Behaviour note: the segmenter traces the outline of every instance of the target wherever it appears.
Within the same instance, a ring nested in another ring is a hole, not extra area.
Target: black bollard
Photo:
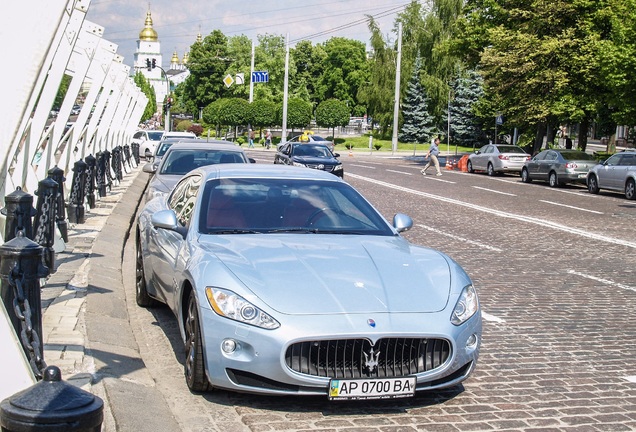
[[[6,216],[4,241],[8,241],[12,239],[16,236],[18,231],[23,231],[26,237],[33,239],[33,231],[32,218],[35,214],[35,210],[33,207],[33,196],[25,192],[19,187],[15,191],[5,196],[5,201],[6,207],[0,210],[1,213]]]
[[[86,179],[87,164],[81,159],[74,163],[72,183],[68,209],[69,221],[72,223],[81,224],[85,222],[84,190]]]
[[[64,195],[64,181],[65,183],[64,171],[56,165],[48,171],[48,176],[58,183],[58,191],[56,200],[55,211],[56,224],[61,234],[63,240],[68,243],[68,229],[66,219],[66,215]]]
[[[127,172],[131,172],[129,171],[132,170],[131,150],[129,145],[125,144],[123,147],[123,152],[125,165],[127,165],[129,169]]]
[[[44,247],[44,263],[50,270],[52,274],[55,270],[55,253],[53,248],[55,232],[55,201],[58,189],[58,184],[50,178],[46,178],[38,183],[38,189],[35,193],[38,197],[36,208],[36,214],[34,224],[34,241]]]
[[[86,176],[86,180],[84,188],[84,194],[87,198],[89,209],[93,209],[96,205],[95,188],[96,161],[96,157],[89,155],[84,158],[87,165]]]
[[[133,142],[131,145],[132,155],[135,161],[136,166],[139,166],[140,162],[139,147],[140,147],[139,143],[137,143]]]
[[[95,395],[62,381],[60,369],[54,366],[49,366],[44,372],[44,379],[30,387],[7,398],[0,405],[0,424],[3,432],[36,432],[40,431],[53,432],[100,432],[103,421],[103,400]]]
[[[36,377],[41,377],[45,365],[43,357],[41,295],[40,290],[40,278],[48,276],[48,270],[42,263],[43,248],[33,241],[25,237],[23,232],[19,231],[16,237],[0,246],[0,296],[7,312],[10,321],[19,337],[32,369]]]
[[[123,179],[122,168],[122,150],[120,146],[118,146],[112,149],[112,168],[115,173],[115,177],[117,181],[121,181]]]
[[[106,185],[109,191],[112,190],[112,186],[113,180],[111,169],[111,154],[108,150],[104,150],[103,152],[105,163],[105,173]]]
[[[98,193],[100,197],[105,197],[107,193],[106,188],[107,184],[106,177],[106,157],[104,152],[98,152],[96,158],[97,158],[96,167],[96,181],[97,185]]]

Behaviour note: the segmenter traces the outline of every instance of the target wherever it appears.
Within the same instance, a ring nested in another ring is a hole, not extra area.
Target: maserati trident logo
[[[371,327],[374,328],[376,326],[376,322],[372,319],[371,318],[367,320],[367,324]]]
[[[363,367],[366,368],[369,374],[373,373],[378,366],[378,362],[380,351],[375,352],[372,347],[368,354],[363,351],[364,359]]]

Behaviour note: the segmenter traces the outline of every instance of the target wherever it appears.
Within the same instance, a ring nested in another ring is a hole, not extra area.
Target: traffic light
[[[152,68],[154,69],[156,66],[156,60],[154,57],[152,60]]]
[[[148,71],[151,71],[152,68],[150,59],[147,58],[146,61],[146,66]],[[154,63],[154,58],[153,61]]]

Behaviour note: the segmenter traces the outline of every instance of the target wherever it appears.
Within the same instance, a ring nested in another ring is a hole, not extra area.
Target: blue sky
[[[158,33],[165,67],[169,64],[172,53],[176,50],[181,59],[200,31],[203,36],[218,28],[228,37],[242,34],[254,39],[260,34],[289,35],[292,47],[297,40],[310,39],[314,44],[323,42],[331,37],[344,37],[358,40],[368,43],[370,33],[364,20],[366,14],[374,16],[384,34],[396,39],[392,31],[396,14],[404,9],[410,0],[274,0],[252,1],[212,0],[192,1],[156,0],[149,2],[130,0],[92,0],[86,19],[104,27],[104,38],[119,45],[118,53],[123,56],[125,64],[132,65],[139,33],[143,29],[146,13],[149,7],[152,14],[154,28]]]

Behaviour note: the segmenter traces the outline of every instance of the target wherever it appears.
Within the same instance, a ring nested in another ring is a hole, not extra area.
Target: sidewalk
[[[50,276],[42,288],[44,358],[48,365],[59,366],[63,379],[104,399],[104,420],[102,432],[138,430],[172,431],[180,430],[163,397],[158,391],[139,354],[139,348],[129,324],[121,270],[123,249],[138,206],[149,179],[142,171],[143,162],[123,177],[123,181],[97,202],[97,207],[86,211],[86,223],[69,227],[69,240],[64,251],[56,255],[56,272]]]

